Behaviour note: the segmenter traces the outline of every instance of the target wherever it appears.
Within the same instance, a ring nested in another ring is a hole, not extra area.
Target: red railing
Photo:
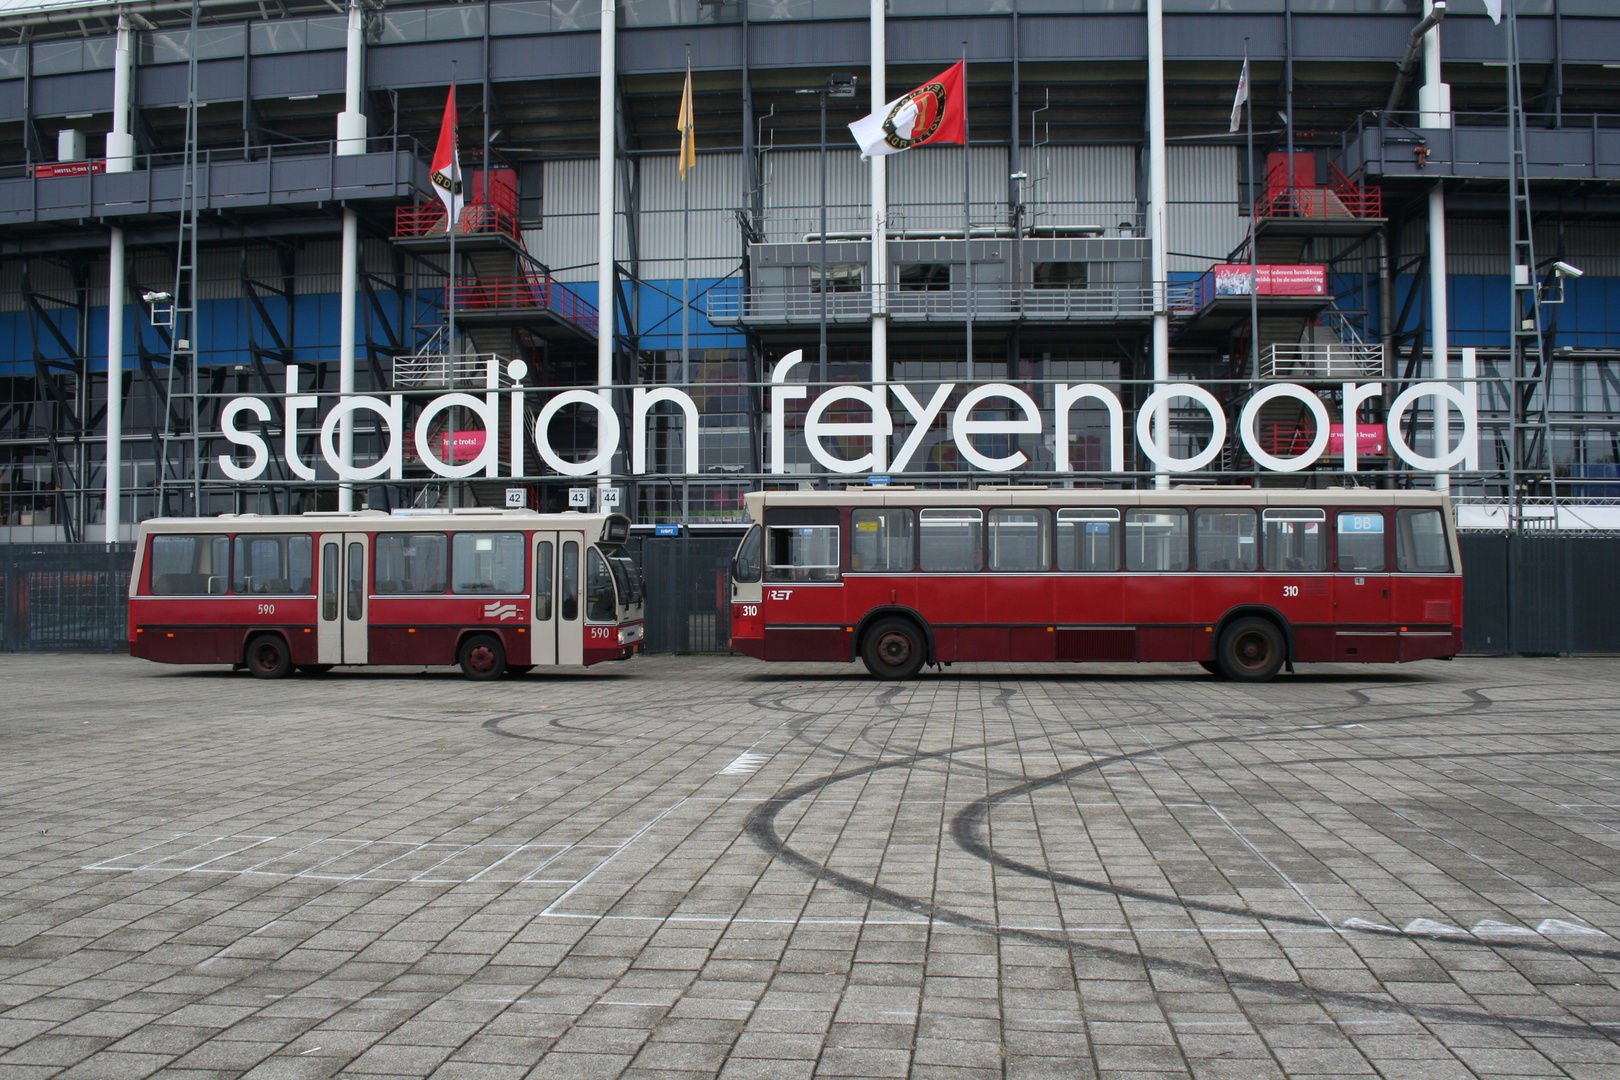
[[[505,235],[521,243],[523,239],[517,216],[506,208],[488,203],[478,203],[464,206],[457,223],[456,235]],[[442,204],[436,203],[397,207],[394,236],[404,238],[424,237],[445,232],[446,212]]]
[[[1381,188],[1360,186],[1354,183],[1335,165],[1329,164],[1329,182],[1326,186],[1302,185],[1291,181],[1283,162],[1268,170],[1263,196],[1256,202],[1256,214],[1260,217],[1296,217],[1311,218],[1382,217]]]
[[[537,273],[529,277],[485,278],[458,281],[454,289],[454,300],[457,311],[471,311],[501,309],[521,309],[549,311],[558,317],[573,323],[593,334],[598,330],[598,310],[564,285],[554,281],[547,275]]]

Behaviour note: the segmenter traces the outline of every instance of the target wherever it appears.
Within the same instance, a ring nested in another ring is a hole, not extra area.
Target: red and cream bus
[[[1397,662],[1454,656],[1462,647],[1462,578],[1450,500],[1436,493],[1355,489],[1182,488],[1157,492],[1005,487],[969,491],[871,487],[839,492],[760,492],[745,497],[754,524],[739,547],[732,569],[732,649],[766,660],[849,661],[859,657],[879,679],[912,678],[923,665],[970,661],[1196,661],[1214,675],[1261,682],[1293,662]]]
[[[482,680],[550,665],[588,665],[627,657],[639,650],[645,626],[641,572],[623,551],[631,522],[620,514],[539,514],[527,510],[465,509],[445,511],[314,513],[295,516],[226,515],[210,518],[152,519],[142,523],[130,585],[130,654],[168,664],[232,664],[262,678],[279,678],[293,669],[321,674],[336,665],[459,665],[468,678]]]

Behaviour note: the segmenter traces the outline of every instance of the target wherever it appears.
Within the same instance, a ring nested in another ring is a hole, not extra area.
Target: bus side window
[[[339,546],[335,543],[323,544],[322,569],[322,621],[335,621],[338,617],[338,595],[340,575],[339,558]]]
[[[1133,571],[1184,571],[1188,569],[1188,515],[1186,510],[1177,508],[1151,509],[1128,509],[1125,520],[1126,556],[1127,569]]]
[[[1339,512],[1337,519],[1337,567],[1340,572],[1384,572],[1386,568],[1385,555],[1385,520],[1381,510]]]
[[[879,572],[910,572],[913,568],[913,512],[903,508],[882,509],[857,509],[852,511],[851,566],[852,571]]]
[[[575,621],[579,615],[579,545],[572,540],[562,545],[561,602],[561,618],[566,621]]]
[[[1264,564],[1266,569],[1276,571],[1317,572],[1326,570],[1325,512],[1319,509],[1301,508],[1271,508],[1263,511],[1263,530]]]
[[[153,536],[151,543],[151,593],[159,595],[223,595],[228,591],[231,539],[224,535],[181,535]]]
[[[1204,571],[1254,571],[1258,565],[1255,511],[1245,508],[1205,508],[1195,512],[1195,552],[1197,569]]]
[[[534,611],[535,620],[546,621],[552,619],[553,579],[553,546],[551,541],[542,541],[537,547]]]
[[[989,519],[990,569],[1000,571],[1044,571],[1049,567],[1050,515],[1048,510],[1035,508],[991,509]]]
[[[828,582],[838,580],[840,572],[839,527],[835,525],[767,526],[765,580],[772,582]]]
[[[983,569],[983,511],[976,508],[921,509],[919,523],[919,569],[926,571],[948,572],[957,571],[978,571]]]
[[[351,621],[357,621],[362,618],[364,606],[365,568],[364,544],[351,542],[348,546],[348,568],[346,606],[346,618]]]
[[[1057,513],[1057,569],[1061,571],[1113,572],[1119,569],[1118,547],[1120,510],[1111,508],[1062,508]]]
[[[1449,573],[1451,569],[1448,543],[1442,512],[1437,508],[1397,510],[1397,570],[1408,573]]]

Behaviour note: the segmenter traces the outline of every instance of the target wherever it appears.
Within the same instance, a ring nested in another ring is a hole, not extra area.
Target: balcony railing
[[[510,385],[503,366],[494,354],[462,354],[452,358],[442,351],[427,351],[435,348],[443,349],[442,331],[420,353],[395,358],[393,369],[393,386],[399,389],[430,389],[485,388],[491,362],[495,364],[498,385]]]
[[[1265,379],[1283,379],[1293,381],[1331,381],[1381,377],[1383,370],[1383,351],[1380,345],[1354,345],[1333,342],[1327,343],[1274,344],[1266,348],[1261,356],[1261,377]]]
[[[522,243],[522,233],[517,217],[505,208],[489,203],[465,205],[457,221],[457,236],[503,235]],[[436,202],[419,205],[396,207],[394,235],[399,238],[422,238],[446,234],[447,213],[442,204]]]
[[[1323,219],[1382,218],[1381,187],[1356,185],[1335,165],[1329,164],[1329,183],[1325,186],[1292,186],[1287,183],[1286,174],[1278,169],[1268,176],[1264,194],[1257,200],[1255,210],[1257,219],[1281,217]]]
[[[1082,287],[1038,288],[1028,286],[978,285],[970,291],[960,288],[932,290],[890,286],[887,296],[888,315],[897,321],[963,322],[970,314],[977,320],[1091,321],[1142,320],[1153,314],[1153,288],[1147,284],[1127,284],[1098,284]],[[743,323],[817,323],[821,317],[823,295],[805,286],[758,286],[745,290],[739,285],[721,285],[708,294],[707,317],[717,325]],[[864,287],[857,290],[826,293],[826,319],[835,323],[864,322],[872,313],[872,289]],[[1171,286],[1171,306],[1187,306],[1186,286]]]
[[[566,286],[553,280],[547,275],[537,273],[531,276],[503,278],[481,278],[460,280],[455,284],[453,295],[456,311],[472,313],[483,311],[508,310],[547,312],[571,323],[592,334],[598,331],[598,310]]]

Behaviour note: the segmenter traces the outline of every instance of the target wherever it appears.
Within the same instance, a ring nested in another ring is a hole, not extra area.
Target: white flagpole
[[[971,248],[971,169],[969,123],[967,104],[966,82],[967,41],[962,41],[962,63],[963,67],[962,90],[963,128],[964,216],[964,251],[966,299],[965,313],[966,361],[966,379],[972,383],[975,378],[975,364],[973,328],[974,304],[974,267]]]
[[[872,269],[871,382],[874,389],[886,384],[888,375],[887,296],[889,269],[886,228],[887,216],[886,156],[871,156],[871,265]],[[886,68],[886,0],[870,0],[870,57],[871,109],[874,114],[881,114],[886,102],[887,85]],[[874,471],[887,469],[888,447],[881,440],[874,440]]]
[[[600,15],[598,187],[597,251],[598,312],[597,387],[603,413],[613,411],[612,392],[614,345],[616,322],[614,310],[615,260],[616,76],[616,0],[601,0]],[[607,423],[599,422],[599,490],[606,490],[612,471],[611,455],[600,453],[607,448],[602,442],[608,430]]]
[[[689,277],[690,199],[685,176],[682,174],[683,212],[682,282],[681,287],[681,350],[682,380],[688,383],[691,379],[689,351]],[[686,47],[686,92],[690,92],[692,87],[689,43]],[[695,130],[690,128],[684,135],[681,153],[685,155],[685,140],[695,140]],[[681,159],[681,172],[685,173],[685,160],[684,155]],[[695,114],[695,101],[692,112]]]

